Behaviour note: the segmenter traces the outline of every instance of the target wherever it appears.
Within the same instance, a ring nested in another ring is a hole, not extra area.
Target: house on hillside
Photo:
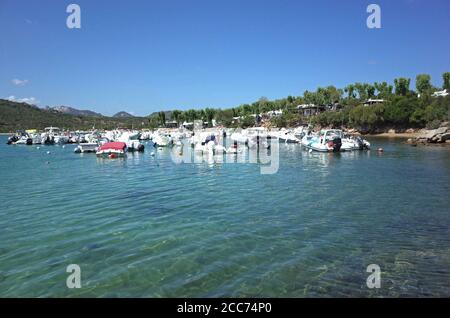
[[[447,89],[445,89],[441,91],[437,91],[432,94],[433,97],[444,97],[450,94],[449,93],[448,91],[447,93]]]
[[[177,121],[166,121],[165,123],[165,127],[168,128],[177,128],[178,126],[178,125]]]
[[[377,104],[381,104],[385,102],[385,100],[383,99],[372,99],[370,98],[364,102],[363,105],[365,106],[369,106]]]
[[[342,105],[337,102],[335,102],[335,103],[327,105],[326,108],[327,111],[338,111],[342,109],[343,107],[343,105]]]
[[[316,115],[321,113],[322,112],[326,111],[326,107],[321,105],[309,104],[302,104],[297,106],[297,111],[298,109],[299,113],[305,117],[308,117]]]

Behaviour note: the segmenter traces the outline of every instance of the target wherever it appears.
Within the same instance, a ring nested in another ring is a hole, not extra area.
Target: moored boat
[[[75,153],[82,153],[97,152],[98,146],[98,144],[96,143],[80,143],[74,150]]]
[[[101,145],[98,149],[96,153],[97,156],[102,157],[114,158],[121,157],[125,156],[127,150],[127,146],[126,143],[122,142],[106,142],[105,144]]]
[[[340,152],[342,144],[340,130],[323,130],[317,135],[305,135],[302,140],[302,146],[315,151],[322,152]]]

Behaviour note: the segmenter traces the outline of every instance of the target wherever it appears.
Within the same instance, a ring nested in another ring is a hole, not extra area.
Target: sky
[[[413,89],[416,74],[424,73],[431,74],[433,85],[442,86],[442,73],[450,70],[450,0],[348,0],[342,1],[328,0],[127,0],[0,0],[0,97],[34,103],[41,107],[63,105],[96,111],[109,116],[119,111],[126,111],[136,115],[145,115],[162,110],[214,107],[226,108],[256,101],[261,97],[273,99],[302,95],[305,90],[314,90],[320,86],[334,85],[339,88],[355,82],[393,81],[396,77],[411,77]],[[81,29],[69,29],[66,24],[67,5],[77,3],[81,9]],[[369,14],[365,11],[370,3],[377,3],[381,9],[381,29],[369,29],[365,23]]]

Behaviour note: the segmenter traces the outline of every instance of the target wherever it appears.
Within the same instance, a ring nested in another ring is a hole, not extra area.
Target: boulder
[[[439,142],[447,142],[445,141],[450,140],[450,133],[446,133],[439,135],[438,143]]]
[[[446,133],[448,128],[446,127],[440,127],[440,128],[432,130],[429,130],[427,131],[422,135],[417,138],[423,139],[426,139],[431,140],[438,135]]]

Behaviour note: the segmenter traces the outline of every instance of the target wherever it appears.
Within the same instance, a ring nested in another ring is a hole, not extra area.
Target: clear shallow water
[[[390,139],[371,139],[373,147],[383,147],[386,151],[381,155],[375,151],[338,154],[310,154],[297,145],[280,145],[280,168],[275,175],[261,175],[257,164],[174,164],[167,150],[157,151],[152,158],[149,144],[145,153],[132,155],[122,160],[101,160],[90,154],[73,154],[74,145],[60,146],[6,146],[6,137],[0,137],[0,297],[237,297],[450,296],[450,214],[449,210],[450,170],[450,148],[414,148]],[[82,288],[69,290],[66,286],[66,266],[73,263],[81,265]],[[381,289],[371,290],[366,287],[366,267],[373,262],[381,267]]]

